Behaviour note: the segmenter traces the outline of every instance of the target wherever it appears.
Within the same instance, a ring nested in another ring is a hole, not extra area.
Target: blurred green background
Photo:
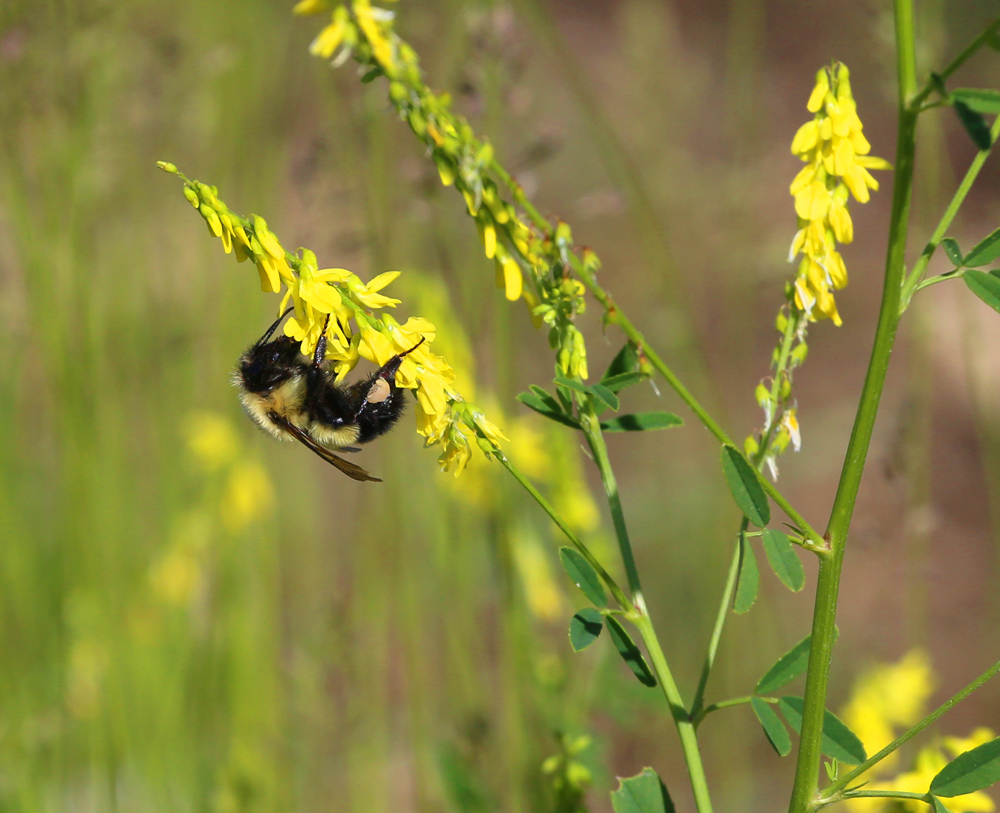
[[[421,449],[410,420],[359,458],[384,483],[358,485],[298,448],[272,442],[243,417],[228,377],[237,355],[266,328],[278,301],[260,295],[255,270],[226,257],[156,160],[171,160],[189,175],[215,185],[234,211],[261,213],[285,245],[313,248],[323,266],[346,266],[366,279],[388,269],[405,272],[388,292],[403,299],[400,316],[425,315],[439,326],[439,346],[512,440],[513,454],[587,539],[614,561],[593,472],[575,439],[528,416],[512,396],[551,377],[551,353],[522,306],[505,303],[458,196],[440,187],[416,140],[388,111],[381,82],[362,86],[351,63],[335,71],[306,53],[319,24],[272,0],[5,2],[0,10],[0,654],[0,811],[552,811],[542,759],[559,750],[555,732],[591,734],[592,811],[607,811],[614,778],[654,764],[685,809],[684,768],[661,696],[638,685],[604,643],[572,656],[564,628],[581,599],[558,570],[556,537],[535,505],[481,459],[459,481],[437,472],[434,452]],[[874,154],[893,159],[895,94],[890,4],[745,0],[574,2],[400,2],[398,29],[421,53],[430,86],[448,91],[545,212],[559,215],[604,259],[603,284],[737,438],[761,423],[751,392],[767,368],[795,222],[788,186],[798,167],[788,148],[820,65],[845,61]],[[1000,487],[1000,320],[956,282],[922,292],[904,323],[854,525],[842,597],[831,704],[843,704],[860,669],[929,647],[944,698],[996,659]],[[691,421],[682,430],[609,439],[654,618],[683,692],[691,696],[737,524],[709,436]],[[837,297],[845,326],[814,325],[808,362],[796,377],[804,451],[782,458],[782,488],[815,524],[823,524],[836,483],[877,313],[892,178],[882,173],[883,188],[867,206],[852,205],[857,240],[844,251],[852,284]],[[710,718],[700,730],[718,810],[781,807],[793,765],[773,755],[746,706]],[[708,700],[745,694],[774,659],[809,630],[813,571],[804,593],[792,597],[768,573],[755,610],[729,622]],[[922,121],[913,257],[974,152],[947,109]],[[994,0],[920,3],[922,73],[943,63],[995,13]],[[998,226],[1000,171],[992,158],[952,233],[967,247]],[[990,685],[946,720],[942,731],[965,734],[977,722],[1000,728],[1000,690]],[[593,309],[582,320],[596,374],[622,344]],[[955,84],[996,87],[997,56],[980,55]],[[635,390],[626,407],[684,410],[663,386]]]

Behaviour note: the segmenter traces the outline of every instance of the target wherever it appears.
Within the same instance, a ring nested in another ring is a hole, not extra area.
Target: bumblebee
[[[363,469],[337,455],[335,451],[359,451],[355,444],[364,444],[389,431],[404,411],[404,390],[395,385],[395,376],[404,357],[418,348],[425,339],[405,352],[395,356],[366,379],[351,385],[338,385],[332,372],[323,365],[327,344],[325,327],[311,360],[301,353],[298,342],[285,335],[271,341],[271,336],[292,309],[288,309],[272,324],[262,337],[240,356],[232,381],[240,390],[240,399],[249,416],[264,430],[280,440],[297,440],[324,460],[355,480],[381,482]]]

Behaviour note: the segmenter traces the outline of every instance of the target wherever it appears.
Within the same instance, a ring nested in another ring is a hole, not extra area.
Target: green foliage
[[[784,585],[794,592],[799,592],[805,585],[805,575],[803,566],[788,536],[780,531],[766,528],[761,535],[762,542],[769,564],[774,572]]]
[[[860,765],[868,758],[864,746],[856,735],[838,718],[830,711],[826,709],[823,722],[821,750],[824,755],[850,765]],[[791,728],[797,733],[801,731],[803,703],[802,697],[786,696],[779,700],[778,706]]]
[[[967,286],[971,292],[996,311],[1000,312],[1000,271],[995,271],[988,273],[970,269],[965,272],[964,277]]]
[[[591,608],[584,608],[577,612],[571,619],[569,627],[569,640],[574,651],[578,652],[590,646],[599,636],[603,628],[603,617],[601,613]]]
[[[1000,114],[1000,91],[993,89],[982,89],[960,88],[950,92],[951,97],[962,102],[970,109],[980,114]]]
[[[646,431],[670,428],[683,425],[682,419],[672,413],[664,412],[646,412],[622,415],[599,423],[603,432],[625,432]]]
[[[748,462],[741,452],[731,445],[723,445],[722,450],[722,466],[726,481],[733,498],[745,516],[755,525],[762,528],[770,522],[770,509],[767,497],[761,485],[758,474]]]
[[[647,767],[638,775],[620,780],[619,788],[612,792],[611,796],[614,813],[673,813],[675,808],[666,787],[652,768]]]
[[[960,99],[956,99],[952,104],[960,121],[970,138],[979,150],[988,150],[991,145],[991,137],[989,128],[982,115]]]
[[[778,659],[776,663],[761,677],[755,688],[755,692],[759,694],[767,694],[783,686],[804,672],[807,668],[810,649],[811,636],[806,636]]]
[[[596,607],[607,607],[607,597],[601,580],[597,573],[587,560],[575,549],[564,546],[559,549],[560,560],[564,569],[571,580]]]
[[[752,697],[751,702],[752,708],[768,740],[779,756],[787,756],[791,751],[792,745],[790,736],[779,716],[770,703],[758,697]]]
[[[974,269],[988,264],[1000,258],[1000,229],[997,229],[973,247],[964,259],[963,264]]]
[[[657,686],[657,681],[639,649],[619,621],[613,616],[608,615],[605,619],[609,634],[616,649],[640,682],[647,687],[653,687]]]
[[[757,598],[759,587],[759,573],[755,554],[749,540],[745,534],[740,534],[740,558],[739,573],[735,597],[733,605],[733,611],[738,614],[744,614],[751,609]]]
[[[950,797],[959,796],[980,790],[1000,781],[1000,737],[961,754],[941,770],[931,782],[930,791],[937,796]]]

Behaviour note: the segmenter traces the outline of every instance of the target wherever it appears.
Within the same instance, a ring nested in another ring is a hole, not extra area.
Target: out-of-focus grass
[[[356,485],[297,448],[270,442],[243,419],[226,377],[237,354],[265,328],[276,304],[259,295],[254,270],[224,257],[156,159],[172,160],[192,176],[217,185],[230,206],[264,215],[285,244],[310,246],[323,262],[368,275],[399,268],[403,315],[426,315],[439,326],[439,345],[514,438],[513,453],[598,545],[576,440],[522,416],[512,395],[552,374],[549,352],[523,309],[503,302],[460,201],[444,190],[404,128],[387,114],[381,87],[360,85],[349,66],[333,73],[306,55],[311,26],[266,1],[37,3],[7,2],[0,27],[0,504],[0,810],[129,810],[544,811],[547,797],[539,763],[555,749],[554,730],[594,730],[595,810],[602,810],[613,776],[654,762],[673,788],[684,783],[672,733],[657,696],[636,684],[602,646],[571,658],[565,639],[565,618],[580,603],[558,571],[552,530],[501,474],[481,464],[457,482],[437,473],[432,454],[419,449],[409,421],[363,454],[383,484]],[[570,32],[569,46],[593,45],[569,68],[525,6],[440,2],[401,4],[404,31],[423,52],[433,86],[450,89],[545,209],[558,212],[604,257],[612,291],[659,345],[677,349],[703,339],[706,357],[677,363],[705,373],[738,433],[754,426],[752,385],[764,374],[780,287],[793,212],[784,186],[750,197],[778,162],[768,135],[754,131],[755,161],[732,169],[712,156],[739,156],[756,107],[740,104],[735,123],[705,101],[717,79],[668,7],[634,0],[580,12],[557,4],[546,10]],[[610,439],[654,612],[684,689],[692,688],[737,517],[721,494],[712,444],[690,427],[650,440]],[[740,693],[806,626],[807,602],[767,595],[748,619],[734,619],[710,693]],[[707,762],[723,800],[770,799],[771,787],[750,771],[775,769],[754,730],[735,736],[728,720],[705,723]],[[229,495],[236,472],[265,463],[275,502],[240,521]],[[838,417],[805,381],[807,451],[837,451]],[[206,411],[235,434],[233,457],[213,468],[188,443]],[[730,47],[731,92],[748,93],[760,56],[751,48]],[[595,373],[615,353],[617,335],[602,347],[596,313],[585,317]],[[579,112],[580,94],[553,78],[568,68],[595,87],[596,111]],[[829,478],[795,462],[788,467],[807,503]],[[729,37],[759,25],[752,9],[741,9]],[[641,407],[674,408],[649,390],[634,395]],[[707,9],[702,24],[721,37],[722,10]],[[626,158],[644,186],[637,191],[620,178]],[[790,91],[805,94],[823,52]],[[776,144],[786,151],[805,97]],[[818,339],[809,364],[828,353],[834,340]],[[592,36],[611,20],[614,36]]]

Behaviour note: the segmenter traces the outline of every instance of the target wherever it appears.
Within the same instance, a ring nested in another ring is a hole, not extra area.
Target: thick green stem
[[[830,663],[835,636],[835,623],[839,588],[847,537],[860,485],[898,324],[901,287],[905,272],[905,252],[912,192],[913,166],[917,112],[910,106],[916,89],[912,0],[894,0],[897,50],[899,123],[895,165],[896,170],[883,294],[874,344],[826,535],[832,555],[820,560],[798,759],[790,807],[791,813],[805,813],[815,806],[821,750],[822,731]]]
[[[831,799],[840,791],[875,765],[926,728],[983,685],[1000,671],[1000,660],[972,682],[901,736],[871,757],[861,765],[843,776],[822,791],[821,800]]]

